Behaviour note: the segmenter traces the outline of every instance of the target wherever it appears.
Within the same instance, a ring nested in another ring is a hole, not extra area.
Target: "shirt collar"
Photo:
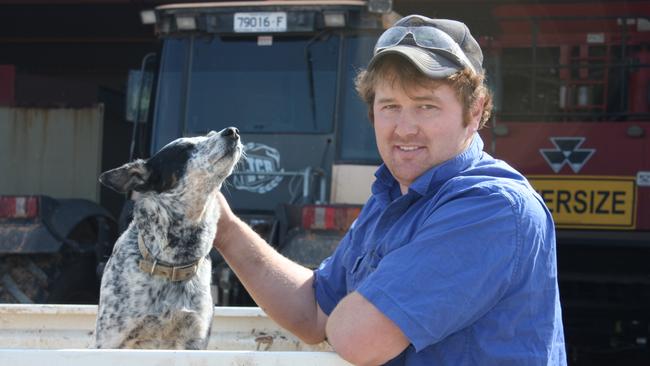
[[[477,132],[473,138],[469,146],[462,152],[453,158],[438,165],[431,168],[419,177],[409,186],[409,190],[424,195],[438,189],[444,183],[472,165],[475,161],[479,159],[483,151],[484,143]],[[395,188],[399,189],[399,185],[391,173],[383,163],[375,173],[376,179],[372,186],[372,192],[380,201],[387,202],[392,201],[391,197],[391,193]]]

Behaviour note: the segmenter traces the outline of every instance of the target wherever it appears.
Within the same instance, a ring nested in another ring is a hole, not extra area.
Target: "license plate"
[[[261,32],[287,32],[287,16],[286,12],[258,12],[256,13],[235,13],[234,18],[234,32],[240,33]]]

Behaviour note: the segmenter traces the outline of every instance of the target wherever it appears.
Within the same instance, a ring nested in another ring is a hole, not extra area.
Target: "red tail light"
[[[0,196],[0,219],[15,218],[34,218],[38,216],[38,212],[39,202],[38,197],[32,196]]]
[[[302,225],[304,229],[336,230],[343,231],[347,230],[360,213],[362,207],[356,206],[336,206],[314,205],[309,205],[302,208]]]

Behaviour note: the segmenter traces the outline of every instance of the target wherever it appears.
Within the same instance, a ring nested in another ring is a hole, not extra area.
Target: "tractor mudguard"
[[[0,224],[0,254],[20,254],[55,253],[59,251],[63,244],[68,244],[76,251],[90,251],[95,249],[95,243],[90,247],[86,248],[80,243],[70,240],[70,234],[82,222],[90,218],[96,218],[100,224],[98,229],[100,234],[111,229],[107,226],[116,222],[109,212],[94,202],[83,199],[64,199],[58,200],[44,196],[40,196],[41,203],[40,208],[40,218],[33,220],[12,220]],[[105,238],[109,241],[114,238]]]
[[[15,222],[10,222],[0,223],[0,255],[5,254],[23,254],[46,253],[53,253],[58,252],[63,243],[58,238],[54,237],[43,223],[39,221]]]
[[[80,223],[88,218],[99,217],[104,217],[115,224],[115,219],[106,209],[91,201],[83,199],[61,199],[58,206],[54,209],[48,217],[42,219],[47,222],[48,226],[55,236],[62,238],[68,238],[74,228]]]

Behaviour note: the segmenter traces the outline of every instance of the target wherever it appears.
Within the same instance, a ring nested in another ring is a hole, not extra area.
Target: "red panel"
[[[566,163],[557,174],[604,175],[635,176],[639,170],[650,170],[650,161],[648,157],[650,141],[650,121],[642,122],[572,122],[568,123],[558,122],[511,122],[498,124],[508,126],[508,135],[496,138],[494,155],[507,161],[518,169],[527,174],[556,174],[553,170],[540,151],[540,149],[556,149],[552,138],[581,137],[586,140],[578,147],[582,149],[594,149],[594,152],[576,174]],[[640,137],[628,137],[627,132],[628,128],[635,125],[645,129],[645,135]]]
[[[511,33],[506,33],[499,35],[497,39],[486,37],[479,38],[479,42],[485,53],[488,50],[513,47],[528,48],[532,47],[532,37],[529,29]],[[536,41],[537,47],[552,47],[564,45],[577,45],[587,43],[587,31],[580,33],[576,33],[538,34]],[[650,31],[645,33],[627,34],[625,38],[627,45],[642,45],[650,43]],[[622,34],[614,33],[605,33],[605,44],[618,45],[622,43]]]
[[[335,227],[335,215],[336,213],[334,208],[332,207],[326,207],[325,210],[325,228],[328,229],[334,229]]]
[[[84,5],[89,3],[98,4],[105,4],[112,5],[116,4],[133,3],[133,0],[0,0],[0,4],[7,5],[23,5],[28,4],[32,5],[36,4],[43,5],[64,5],[68,4],[79,5]],[[147,1],[153,3],[163,3],[163,1]],[[146,1],[140,1],[143,3]]]
[[[7,218],[35,218],[38,214],[38,197],[30,196],[0,196],[0,218],[6,219]]]
[[[341,206],[329,205],[307,205],[302,208],[302,224],[304,229],[312,229],[346,231],[358,216],[362,206],[354,205],[345,205]]]
[[[504,160],[527,176],[537,175],[580,178],[584,176],[609,177],[636,177],[639,171],[650,171],[650,121],[632,122],[573,122],[565,123],[519,122],[499,123],[502,132],[503,126],[507,127],[507,134],[503,136],[492,136],[492,143],[485,146],[485,150],[494,156]],[[637,213],[636,226],[637,230],[650,230],[650,187],[637,187]],[[573,165],[569,164],[569,155],[578,150],[584,155],[580,162]],[[632,137],[627,134],[630,127],[641,127],[645,132],[644,136]],[[578,144],[574,143],[570,149],[564,149],[559,145],[568,139],[579,140]],[[555,165],[551,164],[553,159],[549,154],[555,154]],[[489,129],[481,133],[484,135],[491,134]]]
[[[15,65],[0,65],[0,105],[5,106],[10,106],[14,104],[15,100]]]
[[[630,70],[629,97],[629,107],[631,113],[650,113],[650,67],[641,67]],[[650,65],[650,51],[646,50],[641,50],[632,57],[640,64],[645,65]]]
[[[497,38],[496,46],[509,47],[530,47],[532,42],[533,24],[533,19],[536,19],[537,29],[536,44],[541,47],[563,44],[579,44],[586,43],[586,34],[591,33],[604,33],[606,36],[605,43],[620,43],[620,37],[625,27],[625,33],[627,37],[627,44],[638,44],[647,43],[648,33],[637,30],[636,17],[650,16],[650,2],[610,2],[586,3],[554,4],[507,5],[494,7],[493,13],[501,29],[501,33]],[[620,23],[622,17],[634,23],[627,24],[624,28]]]
[[[650,4],[642,1],[631,1],[627,2],[617,1],[615,2],[612,1],[608,2],[600,2],[590,3],[586,2],[562,4],[511,4],[494,7],[493,14],[498,17],[524,17],[533,15],[540,16],[553,16],[557,17],[576,16],[617,16],[646,15],[650,14]]]
[[[642,230],[650,230],[650,187],[638,187],[637,190],[638,197],[637,199],[639,203],[637,207],[637,229]]]
[[[313,206],[306,206],[302,208],[302,227],[306,228],[310,228],[314,225],[315,207]]]

